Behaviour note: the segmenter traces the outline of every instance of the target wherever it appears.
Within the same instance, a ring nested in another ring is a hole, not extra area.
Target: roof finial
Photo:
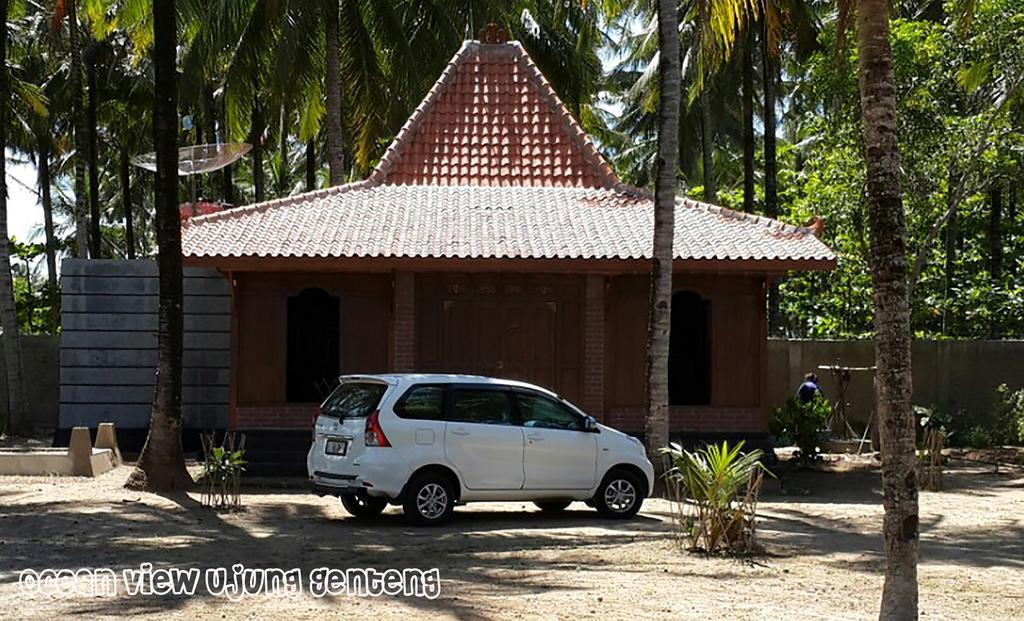
[[[481,43],[490,44],[503,44],[508,42],[508,36],[506,31],[494,22],[491,22],[479,30],[477,37]]]

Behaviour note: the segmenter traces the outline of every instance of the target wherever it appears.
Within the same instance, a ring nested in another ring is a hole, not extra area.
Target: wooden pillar
[[[228,431],[235,431],[238,426],[238,399],[239,381],[238,376],[239,354],[239,325],[240,299],[236,276],[232,271],[225,274],[229,286],[231,306],[229,348],[229,378],[228,401]]]

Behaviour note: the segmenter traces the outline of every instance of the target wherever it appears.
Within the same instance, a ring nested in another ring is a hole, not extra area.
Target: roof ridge
[[[685,197],[677,198],[677,204],[684,203],[691,207],[702,209],[706,211],[741,221],[749,220],[770,228],[774,227],[786,232],[813,235],[812,228],[790,224],[780,220],[757,214],[739,211],[722,206],[695,200]]]
[[[396,135],[368,178],[373,184],[391,183],[390,177],[407,153],[415,154],[414,142],[421,127],[431,116],[442,96],[450,91],[461,67],[472,59],[479,61],[479,57],[504,57],[512,59],[520,69],[527,82],[565,136],[572,149],[588,168],[587,175],[597,187],[615,188],[623,184],[612,167],[569,110],[521,43],[515,39],[502,43],[485,43],[475,40],[466,40],[449,61],[440,75]],[[409,183],[400,179],[394,183],[405,184]]]
[[[234,208],[226,209],[186,220],[183,224],[183,228],[208,222],[213,222],[224,219],[238,217],[246,214],[297,203],[312,199],[316,199],[338,194],[342,194],[373,185],[369,183],[369,178],[336,186],[310,191]]]
[[[413,138],[413,134],[434,104],[444,89],[451,81],[457,68],[473,47],[480,46],[478,42],[471,40],[466,40],[448,63],[441,74],[399,131],[367,179],[375,184],[383,183],[395,161],[399,158],[408,142]]]
[[[602,176],[610,188],[622,183],[612,167],[600,152],[558,95],[523,46],[519,40],[511,40],[507,44],[517,51],[517,60],[528,70],[527,74],[533,79],[541,94],[558,117],[562,120],[564,128],[572,139],[581,147],[586,158],[601,171]]]

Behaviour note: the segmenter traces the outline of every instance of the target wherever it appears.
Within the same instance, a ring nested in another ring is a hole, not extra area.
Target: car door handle
[[[527,434],[527,439],[531,441],[541,441],[543,440],[543,436],[539,434]]]
[[[467,430],[463,428],[454,428],[449,432],[453,435],[466,436],[470,434],[471,433]]]

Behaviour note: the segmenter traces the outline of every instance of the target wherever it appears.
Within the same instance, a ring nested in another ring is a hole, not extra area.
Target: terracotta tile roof
[[[438,257],[548,259],[563,258],[642,259],[651,257],[653,201],[649,192],[622,184],[517,42],[490,44],[466,42],[396,138],[371,176],[364,181],[190,219],[182,227],[184,255],[191,257]],[[834,263],[834,254],[807,229],[688,200],[680,200],[677,207],[674,254],[681,259],[730,261],[735,260],[776,261],[808,261],[819,267]]]
[[[458,52],[395,139],[370,177],[376,183],[450,185],[616,187],[620,180],[561,101],[520,44],[516,41],[497,45],[468,40]]]
[[[527,187],[513,189],[475,186],[379,185],[363,182],[197,218],[183,227],[183,245],[187,255],[199,257],[345,257],[572,258],[643,259],[651,257],[653,206],[649,195],[604,189]],[[684,199],[677,205],[674,252],[679,259],[831,261],[835,255],[808,230]]]

